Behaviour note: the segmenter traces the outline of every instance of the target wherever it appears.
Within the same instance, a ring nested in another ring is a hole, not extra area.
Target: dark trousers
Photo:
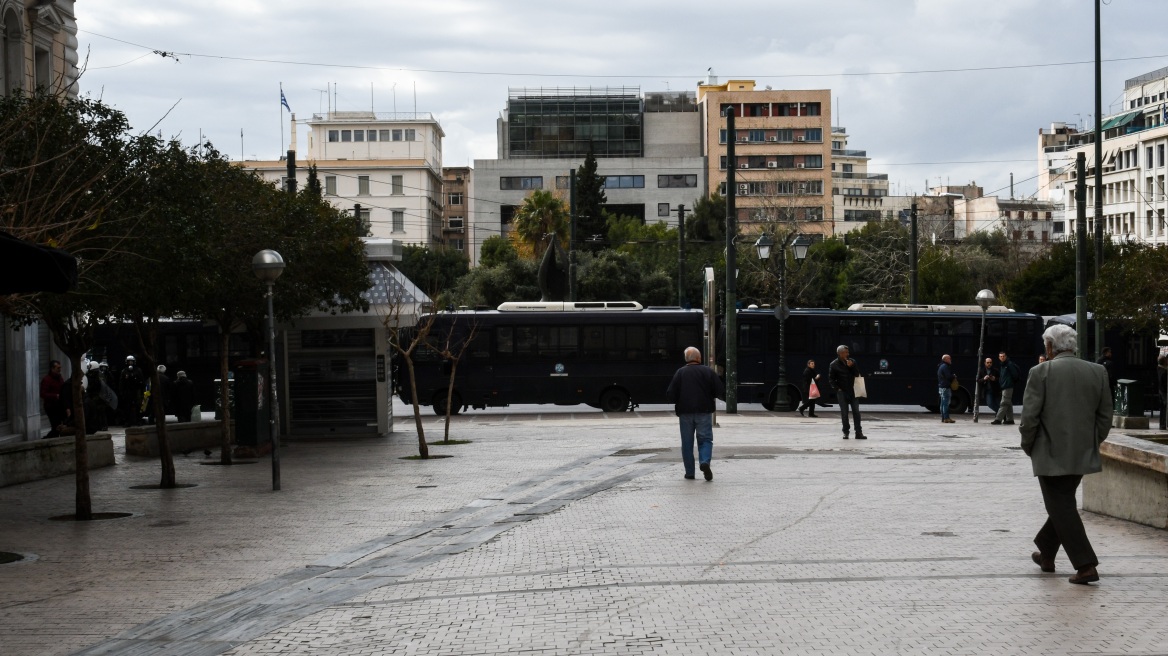
[[[806,393],[804,399],[796,411],[801,411],[805,410],[810,409],[812,415],[814,415],[814,410],[817,403],[823,399],[815,399],[807,398]]]
[[[46,413],[50,425],[50,429],[44,437],[49,438],[57,437],[61,434],[58,429],[61,425],[65,424],[66,415],[64,409],[60,408],[46,408]]]
[[[837,390],[836,397],[840,408],[843,434],[847,435],[850,431],[848,414],[849,406],[851,410],[857,435],[862,435],[861,418],[858,401],[854,394],[849,391]]]
[[[1163,394],[1160,398],[1159,425],[1159,430],[1164,430],[1168,429],[1167,421],[1168,423],[1168,416],[1166,416],[1166,412],[1168,412],[1168,400]]]
[[[1085,531],[1076,503],[1076,491],[1082,479],[1082,475],[1069,475],[1065,476],[1039,476],[1038,478],[1048,519],[1033,540],[1043,557],[1053,559],[1061,546],[1065,551],[1073,566],[1077,570],[1097,565],[1098,561]]]

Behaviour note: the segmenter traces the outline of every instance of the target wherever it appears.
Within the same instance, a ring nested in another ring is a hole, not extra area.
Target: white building
[[[371,237],[390,238],[408,245],[434,246],[442,243],[442,128],[431,114],[406,112],[388,113],[334,111],[315,115],[308,122],[307,149],[303,154],[297,152],[297,184],[299,188],[306,182],[309,165],[315,165],[326,198],[337,207],[351,212],[359,204],[362,217],[369,222]],[[243,165],[258,172],[264,179],[284,184],[287,174],[287,162],[283,159],[275,161],[248,161]],[[293,136],[290,149],[296,151],[295,115],[292,116]]]
[[[1168,196],[1165,192],[1165,179],[1168,165],[1168,67],[1125,81],[1123,112],[1105,118],[1101,126],[1102,133],[1103,231],[1114,239],[1131,240],[1158,245],[1168,244],[1168,227],[1165,223]],[[1088,233],[1094,232],[1095,182],[1094,131],[1074,134],[1069,137],[1066,153],[1071,168],[1065,183],[1066,211],[1066,234],[1074,233],[1073,222],[1077,212],[1073,189],[1077,179],[1073,167],[1077,153],[1084,152],[1086,160],[1087,213]]]
[[[861,228],[869,221],[898,218],[903,210],[911,205],[911,197],[889,197],[889,183],[887,174],[868,173],[869,158],[864,150],[848,149],[848,135],[845,127],[832,126],[831,167],[833,195],[832,234],[840,234]]]
[[[637,88],[616,88],[539,88],[510,90],[507,108],[499,120],[498,160],[474,160],[474,224],[467,234],[467,251],[473,266],[478,263],[482,241],[494,235],[507,234],[516,209],[534,189],[548,189],[567,199],[570,172],[581,167],[590,147],[597,158],[598,174],[606,177],[606,208],[614,213],[639,217],[645,221],[677,222],[677,206],[692,208],[706,187],[704,158],[700,155],[699,118],[694,92],[653,92],[642,95]]]

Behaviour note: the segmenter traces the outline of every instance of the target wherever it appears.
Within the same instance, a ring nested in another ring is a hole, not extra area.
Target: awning
[[[1113,117],[1104,122],[1100,129],[1104,131],[1125,126],[1132,122],[1136,117],[1142,113],[1142,110],[1140,110]]]

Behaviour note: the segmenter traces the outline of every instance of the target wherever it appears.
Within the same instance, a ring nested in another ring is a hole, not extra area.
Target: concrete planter
[[[221,423],[217,421],[198,421],[200,422],[168,423],[166,427],[171,454],[195,450],[214,449],[219,447],[221,439]],[[156,427],[154,425],[126,428],[126,451],[128,455],[157,457],[159,453]],[[230,425],[233,444],[234,442],[234,421]]]
[[[1083,509],[1163,529],[1168,528],[1168,445],[1113,432],[1100,448],[1103,466],[1102,472],[1084,477],[1083,490]]]
[[[0,487],[75,473],[75,440],[72,435],[54,438],[0,445]],[[89,468],[94,469],[113,465],[115,461],[112,442],[110,433],[100,432],[87,437],[88,459]]]

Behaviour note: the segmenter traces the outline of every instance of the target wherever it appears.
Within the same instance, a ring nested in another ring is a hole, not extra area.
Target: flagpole
[[[280,82],[280,96],[281,100],[280,109],[280,134],[281,142],[280,153],[283,154],[285,149],[284,150],[283,131],[283,119],[284,99],[284,95],[282,89],[282,82]]]

